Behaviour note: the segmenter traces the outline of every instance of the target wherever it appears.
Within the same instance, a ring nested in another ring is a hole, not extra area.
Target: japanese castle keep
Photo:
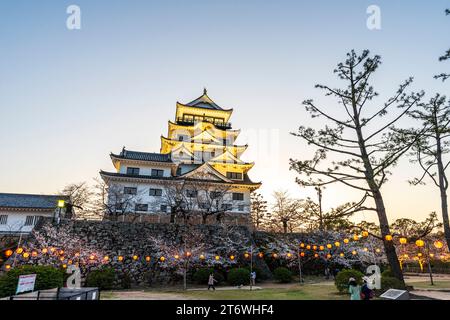
[[[187,104],[177,103],[175,119],[168,122],[168,136],[161,136],[161,146],[160,153],[152,153],[128,150],[124,148],[120,153],[110,155],[115,172],[100,171],[101,176],[105,183],[108,196],[106,218],[112,217],[129,221],[172,222],[187,219],[196,223],[217,223],[221,222],[245,225],[249,224],[250,208],[250,193],[260,187],[261,183],[252,182],[247,174],[254,164],[245,162],[239,159],[248,146],[234,144],[241,130],[233,129],[229,121],[234,109],[223,109],[210,99],[205,88],[203,95]]]

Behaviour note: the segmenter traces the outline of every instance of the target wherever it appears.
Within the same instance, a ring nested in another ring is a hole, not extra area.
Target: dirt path
[[[179,294],[173,293],[169,293],[142,291],[109,291],[107,292],[103,292],[101,298],[103,300],[193,300],[192,298]]]

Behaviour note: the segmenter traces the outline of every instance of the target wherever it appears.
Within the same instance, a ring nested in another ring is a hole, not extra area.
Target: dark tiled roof
[[[196,99],[186,104],[188,106],[196,107],[201,108],[211,109],[218,110],[224,110],[219,106],[213,101],[211,100],[207,94],[206,90],[205,88],[203,95]]]
[[[151,153],[143,152],[132,151],[123,149],[121,153],[119,155],[113,154],[111,155],[118,158],[134,160],[146,161],[163,162],[172,162],[170,155],[170,154]]]
[[[69,202],[69,197],[60,195],[45,195],[23,194],[18,194],[0,193],[0,207],[17,208],[22,208],[45,209],[53,209],[57,207],[57,201],[63,199]]]
[[[200,182],[205,181],[201,179],[189,178],[184,178],[183,176],[171,177],[157,177],[145,175],[131,175],[125,174],[100,171],[100,174],[103,175],[113,177],[131,178],[135,179],[156,180],[183,180],[195,182]],[[244,175],[244,180],[240,181],[235,179],[232,183],[238,184],[251,185],[257,185],[260,183],[255,183],[253,182],[249,179],[248,175]],[[223,181],[208,180],[208,182],[213,183],[227,183]]]

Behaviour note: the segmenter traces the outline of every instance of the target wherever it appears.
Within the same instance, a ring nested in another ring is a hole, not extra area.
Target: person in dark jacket
[[[370,289],[367,282],[367,278],[363,278],[364,283],[363,284],[361,288],[361,296],[362,300],[369,300],[373,298],[373,293],[372,289]]]

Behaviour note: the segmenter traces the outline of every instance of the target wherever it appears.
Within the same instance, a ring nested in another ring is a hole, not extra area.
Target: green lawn
[[[182,294],[188,298],[195,299],[220,300],[233,300],[231,299],[243,300],[247,299],[252,300],[271,300],[269,299],[278,300],[346,300],[348,299],[347,295],[342,295],[338,294],[335,288],[331,286],[311,285],[305,285],[301,287],[287,288],[270,288],[250,291],[246,290],[228,290],[211,292],[205,291],[190,291]]]
[[[450,281],[444,281],[434,280],[434,286],[431,285],[430,281],[418,282],[407,282],[407,285],[410,285],[414,287],[414,289],[446,289],[450,290]]]

